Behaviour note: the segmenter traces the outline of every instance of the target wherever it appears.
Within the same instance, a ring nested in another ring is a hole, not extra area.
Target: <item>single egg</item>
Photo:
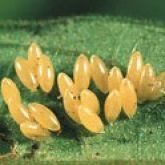
[[[73,72],[73,76],[74,82],[80,91],[84,89],[87,89],[88,88],[90,83],[91,75],[90,65],[88,59],[84,54],[80,54],[80,55],[77,59],[74,66]]]
[[[48,56],[44,55],[41,55],[40,60],[39,58],[38,73],[37,78],[41,88],[44,92],[49,93],[51,90],[54,84],[55,73],[52,62],[51,61]]]
[[[57,118],[53,112],[45,106],[41,104],[37,103],[32,103],[28,104],[29,109],[32,117],[44,128],[52,131],[56,131],[55,132],[60,130],[61,129],[60,124]]]
[[[42,52],[40,48],[36,43],[32,43],[29,48],[28,51],[28,60],[29,64],[32,69],[33,73],[34,73],[35,77],[37,77],[38,71],[38,66],[39,60],[42,54]]]
[[[37,79],[36,78],[31,68],[30,66],[29,68],[29,64],[28,61],[23,58],[19,57],[17,57],[15,61],[15,67],[16,73],[19,78],[24,85],[26,87],[32,91],[35,91],[37,89],[38,85]]]
[[[91,55],[90,62],[91,72],[92,78],[97,88],[104,93],[107,93],[108,91],[108,71],[103,61],[98,57],[94,55],[92,57]]]
[[[62,97],[64,97],[65,91],[71,88],[72,88],[72,87],[74,84],[72,80],[67,74],[63,73],[59,73],[57,78],[57,82],[60,93]]]
[[[139,83],[141,74],[143,67],[143,61],[141,53],[138,51],[137,51],[133,53],[130,58],[128,66],[127,75],[126,77],[133,83],[135,89],[137,90],[138,88]]]
[[[114,67],[110,70],[108,78],[108,86],[109,92],[113,91],[114,89],[119,90],[120,89],[120,85],[123,78],[123,76],[120,69],[116,67]]]
[[[1,86],[1,92],[4,100],[7,105],[10,100],[14,100],[16,103],[20,103],[21,101],[20,91],[19,90],[14,82],[10,79],[5,77],[5,78],[2,79]]]
[[[88,130],[93,133],[104,133],[104,126],[99,116],[95,113],[94,113],[89,109],[83,106],[79,106],[78,113],[78,115],[80,119],[81,124]]]
[[[133,85],[129,79],[125,78],[124,80],[123,78],[120,88],[120,93],[122,105],[123,109],[125,113],[129,118],[133,117],[137,110],[137,95],[136,93]]]
[[[64,107],[65,111],[72,120],[79,124],[80,124],[80,120],[78,114],[78,108],[80,104],[80,100],[77,96],[73,95],[73,93],[69,90],[68,89],[65,93],[63,100]]]
[[[122,104],[120,94],[121,93],[117,90],[112,90],[110,94],[107,97],[105,101],[104,108],[105,117],[108,122],[113,123],[118,117],[121,111]]]
[[[156,80],[155,74],[151,65],[149,64],[145,64],[147,65],[143,65],[145,66],[143,67],[140,79],[138,90],[138,98],[141,102],[147,100],[148,100],[148,97],[149,99],[151,94],[152,96],[152,91],[154,86],[155,78]]]
[[[33,119],[30,113],[29,114],[29,109],[21,103],[20,102],[16,102],[16,101],[12,99],[12,100],[9,101],[8,106],[9,111],[12,117],[16,122],[18,124],[20,124],[26,121],[32,121]]]
[[[96,95],[92,91],[88,89],[84,89],[80,94],[81,106],[82,104],[85,108],[86,107],[93,112],[97,114],[101,113],[100,112],[100,104],[98,99]]]

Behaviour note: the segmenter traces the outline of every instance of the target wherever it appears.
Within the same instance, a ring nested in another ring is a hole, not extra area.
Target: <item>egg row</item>
[[[58,120],[54,113],[48,108],[45,106],[41,104],[35,102],[33,103],[29,103],[27,107],[22,103],[20,92],[16,85],[11,79],[7,78],[3,78],[2,82],[1,83],[1,92],[4,100],[8,107],[10,113],[12,117],[20,127],[20,130],[23,134],[26,137],[33,140],[40,140],[50,135],[50,131],[59,132],[61,128]]]
[[[50,92],[55,82],[55,73],[52,62],[49,57],[43,54],[40,48],[37,44],[33,43],[28,50],[28,60],[21,57],[17,57],[15,61],[15,69],[18,76],[22,83],[30,90],[35,91],[39,85],[46,94]],[[100,58],[95,55],[91,56],[90,61],[86,56],[81,54],[77,59],[74,66],[73,73],[73,80],[76,85],[78,92],[84,89],[88,89],[92,78],[97,88],[104,93],[110,92],[114,89],[119,89],[119,85],[123,77],[123,76],[119,68],[114,67],[109,71],[104,63]],[[144,64],[141,53],[137,51],[132,54],[128,64],[128,68],[126,77],[132,82],[137,93],[138,99],[140,101],[150,100],[156,99],[156,94],[158,98],[159,98],[163,92],[164,86],[165,72],[163,72],[158,76],[155,75],[153,68],[150,64]],[[67,82],[69,86],[72,82]],[[64,93],[60,88],[60,92]]]

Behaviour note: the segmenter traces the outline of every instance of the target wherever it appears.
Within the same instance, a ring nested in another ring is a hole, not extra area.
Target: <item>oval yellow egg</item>
[[[48,130],[41,127],[38,123],[34,122],[27,121],[23,123],[20,125],[20,130],[24,136],[28,138],[29,139],[39,141],[44,139],[50,135],[50,134]]]
[[[80,100],[75,96],[74,96],[68,89],[65,93],[63,100],[64,107],[65,111],[72,120],[79,124],[80,122],[80,120],[78,116],[78,108],[80,104]]]
[[[104,93],[107,93],[108,91],[108,71],[103,61],[98,57],[94,55],[92,56],[91,56],[90,60],[91,72],[92,78],[97,88]]]
[[[79,89],[80,91],[84,89],[87,89],[88,88],[90,83],[91,75],[90,65],[87,57],[83,54],[81,54],[77,59],[74,66],[73,74],[74,82]]]
[[[42,54],[42,52],[40,48],[36,43],[32,43],[29,48],[28,51],[28,60],[29,64],[32,69],[35,76],[37,77],[38,70],[38,66],[39,60]]]
[[[52,131],[59,131],[61,129],[60,124],[54,113],[49,109],[45,106],[41,104],[37,103],[30,103],[28,106],[32,117],[40,124],[43,128],[48,129]]]
[[[136,113],[137,109],[137,96],[133,85],[129,79],[125,78],[124,80],[123,78],[120,88],[120,93],[122,105],[123,109],[125,113],[129,118],[134,117],[132,116]]]
[[[92,91],[88,89],[84,89],[80,94],[81,106],[82,104],[85,108],[86,107],[93,112],[97,114],[101,113],[100,112],[100,105],[99,101],[97,97]]]
[[[63,98],[64,95],[66,90],[72,88],[73,84],[74,84],[72,80],[67,74],[63,73],[59,73],[57,78],[57,82],[60,93]]]
[[[39,58],[38,74],[37,79],[38,77],[38,81],[42,90],[47,93],[49,93],[51,90],[54,84],[55,72],[51,61],[48,56],[44,55],[41,55],[40,60]]]
[[[144,65],[141,75],[138,89],[138,98],[140,101],[144,101],[149,99],[153,89],[156,76],[155,78],[155,74],[151,65],[149,64],[145,64],[147,65]]]
[[[122,104],[120,94],[118,90],[113,90],[107,97],[105,101],[104,108],[105,117],[108,122],[113,123],[118,117],[121,111]]]
[[[25,86],[32,91],[35,91],[38,86],[38,83],[34,74],[32,71],[30,65],[29,67],[28,61],[23,58],[19,57],[17,57],[15,61],[15,68],[17,75],[21,81],[24,85]]]
[[[5,77],[5,78],[2,79],[1,86],[1,92],[4,100],[7,105],[8,103],[11,99],[15,101],[16,103],[20,103],[21,101],[20,91],[19,90],[14,82],[10,79]]]
[[[81,124],[88,130],[93,133],[104,133],[104,126],[100,118],[97,114],[92,112],[92,111],[87,108],[83,106],[79,106],[78,113],[80,120]]]
[[[139,83],[142,70],[143,66],[143,61],[141,53],[138,51],[137,51],[133,53],[130,58],[128,66],[127,75],[126,77],[133,83],[135,89],[137,90],[138,88]]]
[[[116,67],[113,67],[110,71],[108,77],[108,86],[109,92],[110,92],[115,89],[118,90],[120,89],[120,85],[123,78],[123,76],[120,69]]]
[[[12,117],[16,122],[18,124],[20,124],[26,121],[31,121],[33,120],[31,116],[27,107],[26,107],[21,103],[16,102],[15,100],[10,100],[8,104],[8,108],[10,113]]]

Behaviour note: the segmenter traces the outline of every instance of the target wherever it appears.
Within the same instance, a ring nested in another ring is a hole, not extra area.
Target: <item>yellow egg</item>
[[[15,68],[17,75],[21,81],[24,85],[25,86],[32,91],[35,91],[38,86],[38,83],[33,72],[32,73],[32,69],[29,66],[28,61],[23,58],[19,57],[17,57],[15,61]]]
[[[87,89],[89,87],[91,75],[90,65],[88,59],[84,54],[80,54],[80,56],[78,57],[74,66],[73,75],[74,81],[76,85],[79,89],[80,91],[84,89]]]
[[[49,93],[51,90],[54,84],[54,82],[55,72],[51,61],[48,56],[44,55],[41,55],[40,60],[39,58],[38,74],[37,79],[38,77],[38,81],[42,90],[47,93]]]
[[[120,89],[120,85],[123,78],[123,76],[119,68],[115,67],[114,67],[110,70],[108,78],[108,84],[109,92],[110,92],[115,89],[118,90]]]
[[[59,73],[57,78],[57,82],[60,93],[63,98],[64,95],[66,90],[71,88],[73,85],[74,84],[72,80],[67,74],[63,73]]]
[[[98,99],[96,95],[94,94],[96,93],[94,93],[88,89],[84,89],[80,94],[81,106],[82,104],[85,108],[86,107],[93,112],[97,114],[99,114],[100,110],[100,104]]]
[[[30,103],[28,106],[32,117],[40,124],[43,128],[48,129],[52,131],[58,131],[62,128],[60,128],[60,124],[54,113],[49,109],[45,106],[41,104],[37,103]]]
[[[4,100],[7,105],[8,103],[11,99],[15,101],[16,103],[20,103],[21,101],[20,91],[19,90],[16,85],[11,79],[7,78],[3,78],[1,84],[1,92]]]
[[[108,71],[103,61],[98,57],[94,55],[92,56],[91,56],[90,60],[91,72],[92,78],[97,88],[104,93],[107,93],[108,91]]]
[[[137,51],[133,53],[130,58],[128,66],[127,75],[126,77],[133,83],[135,89],[137,90],[138,88],[139,83],[142,70],[143,66],[143,61],[142,56],[140,52]]]
[[[48,130],[41,127],[38,123],[34,122],[27,121],[23,123],[20,125],[20,130],[23,134],[23,135],[29,139],[38,141],[42,140],[50,135],[50,134]]]
[[[78,115],[78,108],[80,104],[80,101],[78,97],[74,95],[73,94],[70,90],[67,90],[65,93],[63,100],[65,111],[71,119],[77,123],[81,123],[80,122]]]
[[[29,64],[32,69],[35,76],[37,77],[38,69],[38,65],[40,57],[42,54],[42,52],[40,48],[36,43],[32,43],[29,48],[28,51],[28,60]]]
[[[26,121],[31,121],[33,120],[29,112],[28,108],[23,105],[22,103],[18,102],[16,102],[16,101],[12,99],[12,101],[11,99],[8,103],[8,108],[10,113],[12,117],[16,122],[18,124],[20,124]]]
[[[112,90],[110,94],[108,96],[105,101],[104,107],[105,117],[108,122],[113,123],[118,117],[121,111],[122,104],[120,94],[118,90]]]
[[[155,78],[155,74],[151,65],[149,64],[145,64],[147,65],[144,65],[141,75],[138,89],[138,99],[141,101],[149,100],[147,99],[151,97],[149,96],[153,93],[152,92],[154,86]]]
[[[124,80],[123,78],[120,88],[120,93],[122,105],[123,109],[125,113],[129,118],[134,117],[132,116],[136,113],[137,109],[137,96],[133,85],[129,79],[125,78]]]
[[[104,126],[99,116],[95,113],[94,113],[89,109],[83,106],[79,106],[78,110],[78,114],[80,119],[81,124],[88,130],[93,133],[104,133]]]

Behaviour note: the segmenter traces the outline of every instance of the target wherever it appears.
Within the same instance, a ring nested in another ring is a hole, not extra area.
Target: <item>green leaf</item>
[[[107,16],[86,16],[80,17],[59,18],[58,20],[40,21],[14,21],[0,22],[0,76],[1,80],[5,76],[9,77],[15,81],[19,88],[25,104],[35,101],[42,103],[50,107],[57,115],[62,125],[63,131],[61,135],[57,136],[52,133],[52,136],[45,141],[39,144],[33,155],[34,145],[35,143],[23,137],[19,130],[19,126],[14,122],[9,113],[7,107],[0,96],[0,134],[4,134],[7,141],[0,137],[0,155],[10,151],[10,146],[15,143],[18,156],[22,159],[28,155],[28,153],[32,153],[30,156],[37,160],[62,161],[71,160],[69,161],[80,160],[145,160],[164,159],[165,145],[164,137],[165,123],[165,99],[163,98],[154,102],[149,102],[138,106],[138,112],[131,121],[126,118],[120,117],[113,126],[108,125],[105,121],[103,113],[103,106],[106,95],[101,94],[92,84],[91,87],[96,93],[100,100],[102,108],[102,112],[101,117],[105,124],[105,134],[97,135],[91,135],[86,133],[78,126],[71,122],[64,112],[62,101],[56,98],[59,95],[56,84],[49,96],[39,90],[36,92],[32,93],[23,86],[17,77],[13,66],[15,57],[20,56],[27,57],[27,50],[31,42],[34,41],[38,43],[46,54],[52,59],[56,72],[56,77],[59,72],[65,72],[72,76],[73,66],[76,58],[81,52],[86,53],[89,58],[93,54],[99,55],[105,62],[109,69],[113,64],[121,67],[123,72],[126,72],[129,57],[132,51],[136,49],[142,53],[146,62],[151,63],[155,69],[157,73],[163,71],[165,67],[164,56],[165,58],[165,27],[160,23],[154,22],[150,22],[143,20],[134,20],[123,18],[119,18]]]

